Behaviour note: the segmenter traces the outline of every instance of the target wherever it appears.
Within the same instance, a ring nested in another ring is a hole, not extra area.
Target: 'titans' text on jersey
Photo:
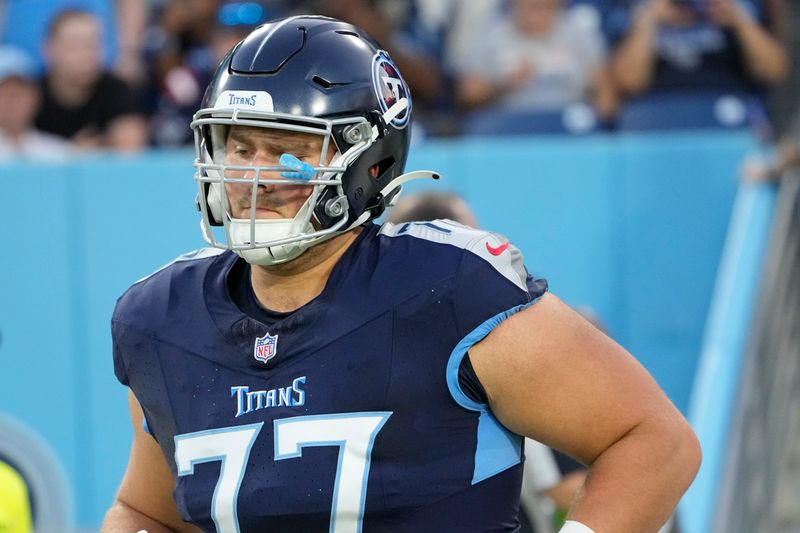
[[[540,297],[547,284],[528,277],[518,250],[496,235],[445,221],[379,226],[368,224],[334,269],[321,295],[288,315],[247,312],[230,289],[230,277],[249,267],[232,252],[197,253],[179,260],[133,286],[118,302],[112,323],[116,374],[135,394],[144,411],[148,430],[159,444],[177,481],[174,495],[182,516],[208,531],[332,531],[336,532],[515,531],[521,476],[521,438],[502,427],[478,398],[462,390],[465,353],[507,317]],[[260,360],[253,355],[259,338],[271,356]]]
[[[302,388],[306,380],[305,375],[294,379],[291,386],[275,389],[251,391],[249,386],[237,386],[231,387],[231,395],[236,398],[236,417],[258,410],[265,408],[287,406],[302,406],[305,402],[305,394]]]

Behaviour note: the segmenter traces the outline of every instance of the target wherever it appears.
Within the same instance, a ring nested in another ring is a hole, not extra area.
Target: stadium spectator
[[[617,86],[628,95],[680,90],[722,91],[754,94],[783,80],[788,71],[788,59],[782,43],[785,5],[782,0],[645,0],[636,6],[631,16],[624,16],[628,8],[618,1],[608,16],[621,23],[621,37],[613,55],[612,70]]]
[[[151,119],[151,142],[157,146],[177,146],[193,143],[193,138],[189,124],[203,97],[203,89],[211,79],[217,66],[227,52],[256,26],[282,13],[280,5],[274,3],[207,0],[191,4],[185,0],[167,0],[154,14],[154,19],[147,31],[145,58],[151,67],[147,106]]]
[[[551,111],[561,110],[574,103],[590,102],[598,116],[608,120],[616,110],[616,96],[606,64],[606,47],[595,10],[582,6],[568,8],[563,0],[511,0],[509,10],[487,28],[486,33],[474,42],[470,63],[465,64],[456,88],[459,104],[468,109],[492,106],[498,110]]]
[[[166,0],[153,13],[152,25],[147,31],[146,55],[147,63],[151,65],[156,85],[163,86],[165,80],[175,68],[186,66],[196,71],[206,71],[212,69],[213,60],[207,52],[211,32],[215,25],[217,8],[219,3],[217,0],[201,0],[194,2],[183,0]]]
[[[108,148],[122,150],[137,150],[145,145],[147,137],[147,126],[137,96],[127,84],[103,68],[101,46],[102,28],[98,19],[90,12],[79,10],[68,10],[58,13],[51,23],[45,48],[47,70],[41,82],[42,102],[35,123],[38,128],[70,140],[80,149]]]
[[[69,145],[62,138],[38,131],[32,126],[40,98],[36,73],[37,68],[34,60],[22,50],[12,46],[0,46],[0,161],[18,158],[45,160],[63,159],[69,152]]]
[[[471,0],[416,0],[417,9],[421,23],[442,34],[442,63],[448,75],[453,76],[462,71],[470,65],[473,49],[476,45],[476,35],[481,35],[485,32],[487,21],[491,21],[496,18],[501,11],[506,0],[485,0],[478,2]]]
[[[62,10],[78,8],[90,12],[99,18],[104,29],[102,43],[104,64],[113,69],[115,73],[130,83],[140,83],[144,72],[141,57],[141,47],[143,31],[150,1],[134,0],[6,0],[0,3],[0,41],[4,44],[17,46],[33,56],[37,63],[37,70],[40,74],[44,66],[41,55],[48,25],[52,18]]]

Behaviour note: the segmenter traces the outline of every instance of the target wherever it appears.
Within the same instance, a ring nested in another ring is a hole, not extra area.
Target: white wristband
[[[595,533],[592,529],[585,525],[579,522],[571,520],[567,520],[559,531],[558,533]]]

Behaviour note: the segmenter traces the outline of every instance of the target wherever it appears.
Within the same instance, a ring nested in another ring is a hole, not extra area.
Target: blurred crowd
[[[178,147],[193,142],[188,125],[222,56],[254,27],[270,20],[299,13],[318,13],[346,20],[364,28],[383,44],[404,74],[414,95],[417,137],[482,134],[547,133],[585,134],[591,132],[696,127],[751,127],[767,139],[777,135],[767,105],[774,90],[784,86],[792,69],[791,6],[784,0],[257,0],[0,0],[0,159],[19,156],[58,160],[76,152],[100,149],[135,151],[148,147]]]

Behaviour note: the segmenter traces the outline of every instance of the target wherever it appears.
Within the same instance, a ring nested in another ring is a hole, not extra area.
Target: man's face
[[[230,165],[257,166],[279,166],[279,159],[282,154],[290,154],[313,166],[318,166],[324,137],[318,135],[244,126],[232,126],[226,141],[225,164]],[[275,218],[293,218],[312,192],[313,185],[287,185],[265,184],[258,186],[256,205],[256,218],[262,219]],[[226,183],[226,189],[233,218],[250,218],[252,201],[252,185],[244,183]],[[225,177],[254,179],[255,171],[238,171],[228,170]],[[261,172],[261,179],[281,179],[280,172]],[[329,162],[335,152],[335,146],[330,141],[327,155],[322,164]]]
[[[64,20],[56,31],[50,38],[47,44],[47,52],[49,64],[49,68],[58,74],[81,80],[92,81],[102,69],[102,29],[100,23],[94,16],[87,14],[80,14]]]
[[[557,21],[559,15],[563,9],[563,0],[513,0],[512,5],[513,17],[520,31],[527,35],[536,36],[546,34],[553,30]]]

